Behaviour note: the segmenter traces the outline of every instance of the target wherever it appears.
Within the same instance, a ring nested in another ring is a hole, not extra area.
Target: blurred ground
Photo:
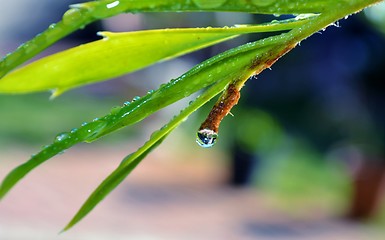
[[[106,147],[88,146],[83,145],[60,156],[38,168],[20,183],[0,204],[0,240],[17,240],[27,239],[31,240],[66,239],[76,240],[119,239],[299,239],[347,239],[351,240],[384,239],[385,231],[372,225],[352,223],[330,217],[330,213],[310,208],[305,215],[294,217],[274,207],[265,196],[253,188],[233,189],[225,186],[226,173],[225,164],[217,164],[223,156],[211,151],[194,151],[194,154],[176,153],[162,146],[151,154],[133,173],[128,179],[75,228],[63,234],[58,233],[93,189],[118,163],[131,149],[125,146]],[[1,178],[17,164],[28,157],[27,150],[9,149],[2,152],[0,174]]]

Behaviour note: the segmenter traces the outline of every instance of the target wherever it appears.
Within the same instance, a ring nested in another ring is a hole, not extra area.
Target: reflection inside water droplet
[[[210,129],[202,129],[197,132],[197,136],[196,141],[200,146],[205,148],[212,147],[215,143],[218,136],[218,134],[212,130]]]

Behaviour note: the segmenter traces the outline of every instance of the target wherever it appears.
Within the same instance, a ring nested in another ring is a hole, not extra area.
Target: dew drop
[[[56,136],[54,141],[57,142],[61,142],[69,137],[69,133],[64,132],[66,133],[61,133]]]
[[[79,130],[77,128],[73,128],[70,132],[70,133],[74,133]]]
[[[56,24],[54,23],[50,25],[49,24],[49,29],[55,29],[56,28]]]
[[[65,25],[75,25],[78,19],[79,20],[82,16],[82,10],[78,8],[72,8],[70,9],[64,13],[62,20]]]
[[[149,94],[151,94],[155,92],[154,90],[150,90],[146,93]]]
[[[136,101],[140,100],[140,97],[139,96],[135,96],[132,100],[133,102]]]
[[[112,107],[110,112],[112,115],[116,114],[120,111],[121,107],[117,106],[113,107]]]
[[[196,141],[197,142],[199,146],[206,148],[212,147],[215,143],[218,136],[218,134],[212,130],[210,129],[202,129],[197,132],[197,136]]]
[[[88,123],[87,122],[83,122],[81,125],[82,127],[87,125]]]
[[[276,1],[274,0],[252,0],[252,3],[257,6],[264,7],[270,5]]]
[[[124,101],[124,106],[126,106],[130,105],[131,102],[130,101],[126,101],[125,103]]]
[[[278,24],[279,22],[279,21],[275,19],[271,21],[271,24]]]
[[[45,150],[51,145],[45,145],[43,146],[42,146],[41,150]]]
[[[115,1],[106,5],[106,8],[109,9],[117,7],[120,3],[120,1]]]
[[[219,7],[223,5],[227,0],[209,0],[211,1],[205,0],[193,0],[194,3],[200,8],[206,9]]]

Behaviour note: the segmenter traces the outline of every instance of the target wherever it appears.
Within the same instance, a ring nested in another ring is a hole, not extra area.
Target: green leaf
[[[160,61],[172,58],[236,37],[240,34],[288,30],[305,23],[308,19],[301,18],[256,25],[241,25],[237,27],[213,28],[171,29],[155,30],[121,33],[101,32],[103,39],[76,47],[41,59],[8,74],[0,82],[0,93],[22,93],[49,90],[54,90],[55,96],[69,89],[83,85],[105,80],[138,70]]]
[[[130,164],[121,165],[106,178],[89,197],[86,202],[79,211],[67,225],[62,231],[62,232],[67,230],[77,223],[83,218],[100,202],[115,188],[124,180],[127,176],[147,155],[149,153],[155,148],[163,141],[166,136],[163,137],[155,142],[145,150],[132,159],[131,155],[127,156],[124,160],[133,159],[129,163]]]
[[[225,52],[203,62],[178,78],[173,80],[143,97],[121,107],[116,107],[111,110],[111,113],[103,117],[82,125],[79,129],[74,129],[70,132],[59,134],[51,145],[49,145],[37,154],[32,156],[30,160],[18,167],[6,176],[0,187],[0,199],[22,178],[33,169],[55,155],[80,142],[89,142],[97,139],[111,132],[126,126],[134,124],[158,110],[163,108],[181,99],[186,97],[199,90],[211,85],[216,82],[220,82],[224,81],[227,83],[237,80],[242,76],[248,76],[259,72],[270,65],[266,62],[274,62],[273,60],[277,59],[277,53],[287,48],[287,44],[289,33],[287,33],[258,41],[253,43],[249,43]]]
[[[305,0],[288,2],[285,0],[207,0],[145,0],[141,1],[123,0],[102,0],[70,5],[71,9],[64,13],[62,20],[57,23],[52,24],[44,31],[31,40],[22,45],[12,53],[8,55],[0,61],[0,78],[21,64],[30,59],[57,41],[71,33],[97,20],[114,16],[122,13],[155,12],[181,12],[206,11],[206,12],[219,11],[257,13],[274,14],[320,13],[331,7],[337,9],[347,3],[343,0]]]
[[[159,145],[169,133],[184,121],[188,116],[223,90],[227,83],[227,81],[222,81],[217,83],[201,95],[178,115],[172,119],[169,123],[153,133],[148,141],[140,148],[135,152],[127,156],[118,167],[118,168],[111,173],[94,191],[67,225],[62,231],[66,231],[77,223],[82,219],[114,189],[121,183],[144,158],[147,154]]]

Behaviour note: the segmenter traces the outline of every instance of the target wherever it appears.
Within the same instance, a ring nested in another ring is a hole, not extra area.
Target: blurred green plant
[[[159,110],[202,89],[202,94],[193,101],[166,125],[153,133],[148,141],[135,152],[127,156],[116,169],[99,185],[64,229],[69,229],[83,218],[131,172],[151,150],[160,144],[165,137],[192,113],[217,95],[222,93],[203,125],[215,134],[206,135],[198,134],[201,145],[212,145],[215,141],[217,130],[222,119],[238,101],[240,90],[249,77],[259,74],[309,36],[333,24],[337,21],[381,1],[377,0],[300,0],[296,1],[276,0],[254,0],[250,1],[228,0],[194,0],[190,1],[178,0],[150,0],[144,1],[122,0],[101,0],[71,5],[60,22],[50,25],[48,29],[22,45],[12,53],[3,58],[0,63],[0,93],[14,94],[50,90],[54,97],[72,88],[105,80],[144,68],[157,62],[169,59],[245,34],[260,32],[278,32],[278,34],[228,50],[199,64],[186,73],[142,97],[137,97],[121,106],[114,107],[110,113],[71,130],[57,135],[54,142],[46,147],[7,175],[0,186],[0,198],[4,197],[9,190],[22,178],[33,169],[57,154],[81,142],[92,142],[109,133],[140,121]],[[101,32],[103,39],[67,50],[42,59],[15,70],[14,69],[52,44],[70,33],[94,21],[123,13],[154,12],[188,12],[190,11],[231,11],[277,15],[284,14],[295,15],[290,19],[255,25],[237,25],[233,27],[213,28],[167,29],[120,33]],[[263,143],[254,143],[262,147]]]

